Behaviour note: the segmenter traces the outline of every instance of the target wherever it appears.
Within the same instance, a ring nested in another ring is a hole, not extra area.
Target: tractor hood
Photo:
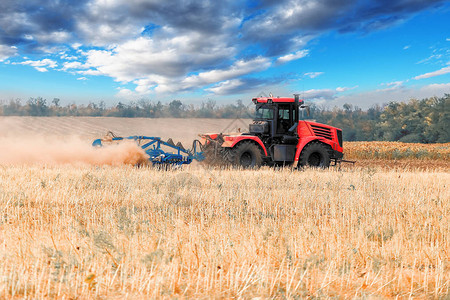
[[[200,143],[204,146],[206,146],[210,144],[211,143],[218,143],[221,145],[226,141],[230,141],[235,139],[235,138],[243,135],[243,133],[238,132],[236,133],[209,133],[201,134],[199,135],[200,139]]]

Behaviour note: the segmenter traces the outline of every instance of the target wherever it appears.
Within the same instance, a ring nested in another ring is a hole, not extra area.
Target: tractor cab
[[[252,124],[249,125],[249,133],[262,136],[269,137],[273,139],[282,139],[286,136],[294,136],[296,133],[296,128],[299,116],[298,117],[300,104],[304,102],[298,99],[298,95],[296,98],[279,98],[281,97],[273,98],[256,98],[252,99],[253,103],[256,105],[255,116]]]

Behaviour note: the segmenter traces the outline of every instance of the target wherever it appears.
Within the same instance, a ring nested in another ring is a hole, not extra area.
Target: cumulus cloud
[[[229,80],[235,78],[266,69],[270,66],[270,62],[267,58],[258,57],[247,61],[241,60],[236,62],[232,65],[226,68],[207,71],[185,77],[173,77],[161,75],[154,75],[150,74],[144,78],[134,81],[137,86],[134,91],[142,95],[147,94],[153,90],[159,93],[177,92],[191,90],[226,81],[225,86],[232,82],[236,83],[238,81],[231,81]],[[220,92],[220,94],[224,94],[225,88],[213,88],[215,87],[206,90],[213,92]],[[130,94],[126,91],[122,93]]]
[[[56,43],[66,42],[74,37],[74,25],[77,21],[77,17],[83,13],[84,7],[86,0],[74,1],[51,1],[39,0],[35,1],[19,0],[12,1],[8,0],[0,2],[0,43],[9,45],[24,46],[33,49],[50,46]]]
[[[95,68],[105,74],[114,78],[118,81],[129,82],[139,78],[147,77],[150,74],[172,77],[181,76],[186,74],[191,71],[193,67],[198,69],[210,67],[219,61],[227,60],[234,52],[234,48],[216,40],[212,40],[198,33],[187,33],[163,41],[157,42],[150,38],[142,37],[129,41],[110,50],[91,50],[87,52],[87,64]]]
[[[9,46],[3,45],[0,44],[0,62],[1,62],[17,54],[17,47],[13,46]]]
[[[90,70],[80,70],[82,71],[78,70],[74,72],[77,74],[82,75],[88,76],[86,75],[95,76],[99,76],[104,74],[101,71],[92,69],[88,69]]]
[[[63,68],[62,68],[64,71],[72,69],[88,69],[89,67],[87,65],[77,61],[73,61],[71,62],[67,62],[63,63]]]
[[[136,100],[140,97],[140,94],[129,89],[123,88],[122,87],[116,95],[116,98],[120,99],[131,100],[129,101]]]
[[[18,63],[16,64],[27,65],[34,67],[37,71],[42,72],[47,72],[48,70],[48,68],[55,68],[58,66],[56,61],[49,59],[42,59],[44,60],[39,60],[35,61],[29,60]]]
[[[227,80],[267,69],[270,65],[270,62],[267,58],[259,57],[254,59],[246,61],[242,60],[236,62],[230,67],[225,69],[213,70],[205,72],[200,73],[197,75],[193,75],[186,78],[182,81],[182,85],[186,85],[187,88],[194,87],[198,87]]]
[[[206,69],[220,61],[226,62],[236,49],[220,43],[215,40],[208,41],[200,34],[187,34],[183,36],[177,36],[162,43],[157,43],[150,37],[141,37],[118,46],[110,50],[91,50],[86,53],[86,64],[75,62],[65,62],[65,68],[93,68],[101,74],[109,76],[120,82],[132,82],[137,85],[135,92],[146,94],[151,90],[162,93],[183,91],[197,88],[238,77],[254,72],[262,71],[270,66],[270,59],[262,57],[258,57],[247,60],[237,60],[229,66],[200,72],[194,75],[185,75],[198,69]],[[87,75],[86,71],[78,71],[79,74]]]
[[[444,2],[446,0],[401,0],[370,2],[362,0],[303,0],[259,1],[250,6],[238,1],[179,0],[167,1],[145,0],[98,0],[60,1],[47,1],[7,0],[0,3],[0,43],[8,45],[24,44],[30,47],[34,47],[62,42],[69,42],[108,47],[112,44],[122,44],[127,40],[149,32],[141,29],[149,25],[149,20],[157,28],[171,28],[176,31],[195,32],[210,36],[227,35],[229,40],[235,40],[239,37],[240,42],[249,44],[256,43],[270,56],[287,56],[292,50],[301,48],[310,40],[325,30],[334,29],[343,31],[376,29],[408,18],[416,12]]]
[[[240,22],[240,4],[224,1],[220,2],[214,1],[182,0],[167,1],[125,0],[106,1],[102,0],[93,0],[86,4],[86,13],[81,17],[77,27],[80,34],[85,39],[96,45],[108,45],[112,43],[121,43],[133,36],[136,37],[147,32],[143,30],[148,24],[149,20],[163,29],[170,28],[176,31],[193,32],[211,36],[224,34],[230,29],[236,29]],[[91,30],[97,28],[96,32]]]

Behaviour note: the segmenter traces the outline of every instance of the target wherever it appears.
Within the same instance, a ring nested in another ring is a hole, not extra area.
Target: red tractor
[[[244,168],[251,168],[258,167],[264,164],[275,165],[310,166],[324,168],[329,167],[331,160],[335,164],[341,161],[343,157],[343,148],[342,129],[310,121],[300,120],[300,112],[303,102],[296,94],[294,98],[267,97],[253,98],[253,102],[256,106],[256,114],[253,122],[249,126],[249,132],[228,134],[222,133],[201,135],[201,142],[206,155],[210,157],[214,155],[219,157],[235,166],[240,166]]]

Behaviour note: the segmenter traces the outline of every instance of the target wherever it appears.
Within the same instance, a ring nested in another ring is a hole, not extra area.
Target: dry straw
[[[343,171],[335,169],[294,171],[265,168],[255,171],[192,168],[165,172],[146,168],[120,167],[11,167],[0,167],[0,298],[31,298],[156,297],[178,297],[195,298],[218,297],[390,297],[442,297],[449,294],[450,280],[450,230],[449,173],[436,171],[418,172],[359,168]]]

